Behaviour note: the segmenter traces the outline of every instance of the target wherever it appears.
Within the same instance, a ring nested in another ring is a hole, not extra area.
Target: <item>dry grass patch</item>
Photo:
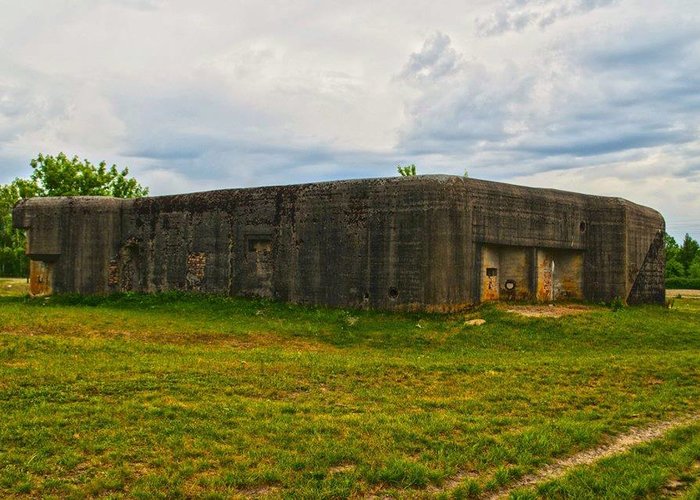
[[[666,292],[666,297],[669,299],[679,298],[690,299],[700,299],[700,290],[696,290],[688,289],[690,290],[680,289],[668,289]]]
[[[551,304],[547,305],[527,305],[507,306],[506,312],[517,314],[521,316],[535,318],[559,318],[565,316],[579,315],[594,311],[596,308],[590,305],[576,304]]]

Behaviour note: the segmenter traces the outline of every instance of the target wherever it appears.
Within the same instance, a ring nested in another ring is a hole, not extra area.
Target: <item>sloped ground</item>
[[[181,295],[24,299],[20,291],[0,298],[0,490],[0,497],[158,497],[195,496],[433,497],[449,489],[456,496],[486,497],[519,485],[518,481],[577,454],[615,443],[615,436],[699,414],[700,402],[700,300],[676,299],[672,310],[656,307],[625,308],[616,312],[600,307],[565,317],[523,317],[489,305],[466,315],[392,314],[291,306],[264,301]],[[698,426],[643,455],[648,464],[674,455],[684,459],[654,468],[654,480],[647,480],[642,465],[631,468],[638,483],[627,490],[651,497],[662,495],[691,471],[692,449],[683,447],[697,440]],[[612,475],[594,463],[587,466],[595,498],[603,496],[615,481],[599,484],[594,478]],[[570,487],[565,474],[555,486],[537,485],[521,494],[554,496]],[[483,326],[466,326],[466,320],[484,318]]]

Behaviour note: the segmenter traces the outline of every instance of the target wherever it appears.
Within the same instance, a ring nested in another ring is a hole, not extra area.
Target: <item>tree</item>
[[[39,154],[37,158],[31,160],[30,164],[33,170],[31,180],[37,187],[37,196],[112,196],[122,198],[133,198],[148,195],[148,188],[142,186],[133,178],[128,177],[128,167],[120,171],[113,164],[109,169],[104,161],[96,166],[87,160],[82,161],[76,156],[69,160],[64,153],[60,153],[56,156]]]
[[[22,231],[14,229],[12,225],[12,210],[17,201],[23,198],[28,198],[38,195],[36,185],[32,180],[17,179],[6,185],[0,185],[0,276],[26,276],[28,271],[28,261],[25,255],[25,237]]]
[[[415,164],[409,164],[411,165],[404,166],[398,165],[397,167],[398,173],[402,176],[416,176],[416,168]]]
[[[666,269],[665,278],[681,278],[685,277],[685,271],[681,263],[674,259],[666,261]]]
[[[694,259],[689,268],[689,272],[688,273],[689,278],[698,279],[700,279],[700,252],[699,252]]]
[[[688,234],[685,235],[682,245],[678,245],[674,238],[667,234],[664,237],[666,256],[666,278],[700,278],[700,244]]]
[[[664,236],[665,249],[666,255],[666,271],[665,278],[676,278],[685,277],[685,270],[682,264],[678,260],[679,247],[675,239],[670,235],[666,233]]]
[[[115,164],[108,168],[105,162],[95,165],[87,160],[80,161],[75,155],[71,160],[62,152],[55,156],[40,154],[29,163],[33,171],[29,179],[17,178],[7,185],[0,185],[0,276],[27,276],[28,262],[24,254],[26,240],[23,232],[12,228],[12,209],[19,200],[38,196],[79,196],[83,195],[104,196],[113,196],[123,198],[133,198],[148,195],[148,189],[129,176],[128,168],[119,171]]]
[[[666,258],[668,262],[669,259],[673,259],[677,258],[678,250],[679,252],[679,247],[676,241],[672,236],[667,233],[664,233],[664,241],[666,253]]]
[[[683,267],[687,277],[690,270],[691,265],[698,254],[700,254],[700,244],[687,234],[686,234],[683,242],[679,249],[677,256],[677,259]]]

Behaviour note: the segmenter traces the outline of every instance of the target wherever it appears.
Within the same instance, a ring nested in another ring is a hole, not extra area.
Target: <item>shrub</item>
[[[613,310],[611,311],[615,312],[623,308],[624,308],[625,304],[622,298],[618,296],[617,296],[611,300],[609,304],[609,307]]]
[[[666,289],[696,289],[700,290],[700,278],[673,277],[666,279]]]

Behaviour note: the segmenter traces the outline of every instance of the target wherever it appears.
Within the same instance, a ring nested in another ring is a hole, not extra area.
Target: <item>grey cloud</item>
[[[460,61],[460,57],[452,46],[450,37],[440,32],[437,32],[427,39],[426,39],[420,51],[412,53],[398,77],[408,81],[417,81],[436,80],[455,73],[458,69]]]
[[[697,113],[700,102],[700,57],[696,57],[695,29],[681,29],[677,26],[657,24],[654,32],[627,27],[601,32],[595,41],[570,44],[565,38],[550,46],[535,63],[505,65],[506,71],[462,64],[448,85],[436,88],[422,86],[422,94],[409,105],[410,121],[400,135],[399,148],[416,154],[474,158],[479,167],[492,173],[501,164],[517,164],[520,173],[576,168],[608,162],[622,161],[636,151],[677,147],[700,141],[700,118]],[[584,8],[597,8],[601,2],[588,2]],[[641,161],[650,153],[640,153],[640,157],[628,161]],[[691,160],[678,156],[678,162],[685,163]],[[670,52],[674,55],[665,58],[660,55]],[[530,2],[518,2],[522,6],[529,6]],[[626,71],[616,66],[625,63]],[[556,60],[555,70],[549,65]]]
[[[425,87],[423,95],[413,102],[409,109],[411,120],[410,125],[400,133],[399,147],[415,154],[454,153],[459,152],[469,154],[481,142],[497,143],[507,140],[511,134],[507,129],[507,122],[512,115],[510,109],[514,103],[524,102],[532,91],[533,79],[529,76],[516,74],[509,70],[499,73],[493,73],[480,66],[474,65],[464,65],[461,69],[461,73],[452,80],[450,84],[437,87]]]
[[[395,175],[395,164],[407,161],[399,156],[378,154],[361,151],[342,151],[320,147],[284,148],[271,148],[230,145],[231,149],[211,150],[195,158],[179,158],[165,160],[168,172],[173,172],[186,179],[191,180],[203,189],[237,186],[254,186],[298,183],[349,178],[365,178]],[[162,168],[162,161],[158,162],[142,171],[147,174],[148,168],[157,169]],[[152,186],[153,194],[164,194],[160,186]],[[192,187],[180,186],[179,191],[191,191]]]
[[[601,131],[592,138],[584,138],[573,136],[558,136],[549,141],[538,142],[534,140],[530,140],[518,146],[517,150],[544,155],[595,156],[641,148],[670,144],[681,144],[693,141],[698,138],[696,134],[688,130],[663,130],[656,130],[629,132],[611,131]]]
[[[3,82],[0,78],[0,144],[8,142],[17,137],[40,129],[52,121],[65,117],[70,112],[70,93],[66,81],[53,77],[43,77],[35,72],[24,70],[13,65],[0,65],[0,74],[9,76]]]
[[[123,89],[114,97],[116,110],[130,131],[120,152],[123,157],[138,164],[148,162],[142,171],[147,176],[149,170],[161,170],[165,168],[183,178],[194,180],[197,189],[228,186],[247,186],[299,182],[347,177],[366,177],[392,174],[396,160],[393,156],[354,150],[344,150],[318,140],[301,140],[292,133],[284,131],[276,119],[264,113],[212,91],[210,84],[194,81],[191,85],[161,89],[161,98],[141,97],[155,94],[142,87]],[[161,195],[158,186],[152,186],[153,193]],[[181,187],[185,191],[193,188]]]
[[[583,14],[599,8],[612,5],[617,0],[543,0],[537,1],[517,0],[505,2],[502,7],[486,18],[477,18],[475,22],[477,34],[484,37],[500,35],[507,32],[521,32],[531,26],[546,27],[561,19]]]
[[[694,24],[688,25],[681,24],[672,28],[668,27],[650,23],[621,31],[616,39],[605,38],[582,43],[576,50],[582,61],[593,69],[604,71],[629,71],[633,69],[650,68],[656,67],[666,69],[673,65],[683,65],[689,62],[696,62],[700,56],[700,30]]]

